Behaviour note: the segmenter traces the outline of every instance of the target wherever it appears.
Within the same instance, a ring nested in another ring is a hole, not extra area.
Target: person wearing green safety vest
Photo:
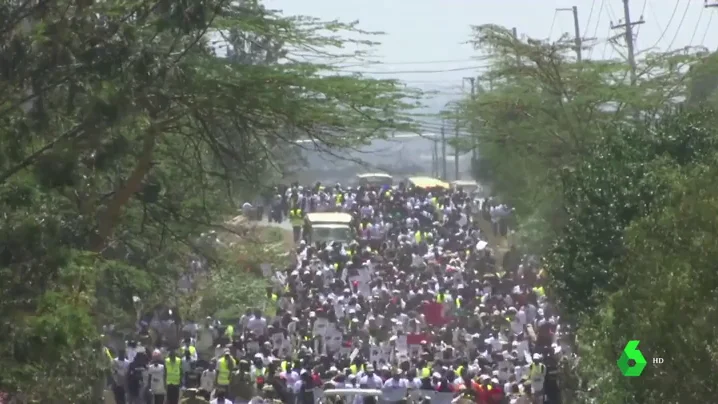
[[[446,299],[446,295],[442,289],[436,296],[436,302],[439,303],[444,303]]]
[[[191,359],[192,361],[196,361],[198,360],[198,356],[197,351],[195,347],[191,342],[191,338],[188,337],[184,339],[183,344],[180,350],[183,355],[184,353],[188,351]]]
[[[296,208],[289,211],[289,216],[291,225],[293,229],[293,235],[295,244],[299,242],[301,238],[302,228],[304,224],[304,217],[303,213],[301,209]]]
[[[166,380],[166,404],[178,404],[180,396],[180,391],[182,376],[182,361],[176,354],[175,350],[170,350],[168,356],[165,360]]]
[[[365,365],[358,365],[357,363],[353,363],[355,364],[350,365],[350,368],[351,374],[356,375],[357,375],[359,371],[365,372]]]
[[[266,287],[266,295],[269,301],[265,307],[264,313],[268,318],[272,318],[276,315],[278,302],[279,298],[279,294],[275,293],[272,287]]]
[[[230,323],[226,328],[223,336],[227,338],[229,342],[232,342],[234,335],[234,328]]]
[[[235,359],[231,355],[229,349],[225,349],[221,358],[217,362],[217,388],[226,391],[230,390],[229,389],[231,374],[232,370],[236,367],[236,363]]]

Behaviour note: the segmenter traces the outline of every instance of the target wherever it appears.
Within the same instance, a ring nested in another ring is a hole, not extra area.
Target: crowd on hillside
[[[462,189],[422,188],[403,183],[398,186],[292,186],[277,192],[277,200],[269,203],[265,213],[276,221],[291,220],[297,237],[291,267],[263,269],[271,285],[266,291],[267,303],[252,308],[234,322],[222,324],[210,318],[180,321],[179,316],[156,317],[141,323],[138,336],[126,346],[109,348],[113,364],[111,382],[117,404],[146,402],[175,404],[181,396],[188,402],[239,403],[269,401],[304,404],[317,401],[350,403],[449,402],[457,400],[488,404],[560,403],[558,371],[564,334],[557,314],[544,295],[540,261],[523,255],[507,241],[512,209]],[[334,242],[315,242],[310,225],[297,218],[313,212],[350,212],[354,239]]]

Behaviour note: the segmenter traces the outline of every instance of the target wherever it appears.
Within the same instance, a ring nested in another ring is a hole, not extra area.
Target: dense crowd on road
[[[289,268],[263,268],[271,286],[266,289],[269,304],[251,308],[234,322],[222,324],[212,319],[180,319],[176,313],[142,321],[138,335],[125,345],[105,351],[112,363],[110,382],[116,403],[167,403],[190,402],[279,402],[305,404],[319,401],[351,403],[382,402],[443,402],[462,401],[490,404],[560,403],[557,373],[565,334],[557,314],[545,297],[539,259],[523,255],[508,240],[511,209],[493,202],[476,191],[444,185],[403,182],[396,186],[367,182],[353,188],[337,185],[290,186],[279,190],[266,206],[266,215],[276,222],[291,221],[296,242]],[[321,213],[349,213],[348,234],[337,221],[326,234],[310,219]]]

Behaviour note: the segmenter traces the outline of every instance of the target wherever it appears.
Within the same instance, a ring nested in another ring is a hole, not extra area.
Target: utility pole
[[[455,175],[454,180],[459,180],[459,120],[457,115],[455,119],[455,136],[454,159],[454,173]]]
[[[705,0],[705,5],[703,5],[707,8],[718,7],[718,2],[714,3],[708,3],[708,0]]]
[[[577,6],[573,6],[572,11],[574,20],[575,40],[575,45],[577,57],[577,61],[580,62],[582,61],[582,50],[581,52],[582,41],[580,33],[578,14]]]
[[[446,150],[446,146],[445,125],[445,121],[443,121],[441,129],[442,154],[442,179],[446,181],[447,175],[447,163],[446,156],[447,158]]]
[[[645,23],[642,15],[639,21],[632,22],[630,15],[629,0],[623,0],[624,14],[624,23],[615,25],[611,22],[611,29],[625,29],[625,38],[628,56],[628,62],[630,66],[630,79],[631,85],[635,85],[637,80],[636,71],[635,53],[634,46],[633,26]]]
[[[574,47],[577,57],[577,61],[580,62],[582,61],[582,55],[583,43],[592,40],[596,38],[582,38],[581,36],[579,23],[578,10],[576,5],[571,8],[557,8],[556,11],[570,11],[573,13],[574,25],[575,36],[574,37]]]
[[[439,175],[438,151],[438,140],[434,136],[432,140],[433,145],[432,158],[432,176],[434,177],[438,177]]]
[[[476,121],[474,116],[472,115],[470,125],[470,131],[472,138],[472,162],[476,160],[478,156],[478,142],[476,130]],[[471,96],[472,104],[475,105],[476,97],[476,77],[464,77],[464,80],[469,80],[471,87]]]
[[[518,40],[517,28],[513,26],[512,31],[512,35],[515,40]],[[516,51],[516,57],[517,65],[521,65],[521,62],[520,53],[518,49]]]

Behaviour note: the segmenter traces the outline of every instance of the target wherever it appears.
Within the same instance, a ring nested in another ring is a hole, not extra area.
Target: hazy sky
[[[376,76],[399,78],[416,87],[441,92],[441,101],[459,96],[462,90],[462,77],[479,75],[482,63],[470,59],[479,55],[467,44],[461,44],[469,38],[470,26],[490,23],[517,28],[519,34],[535,38],[557,38],[563,33],[574,31],[572,12],[554,10],[577,5],[582,36],[596,38],[593,49],[584,51],[584,57],[597,58],[617,58],[622,57],[604,39],[621,31],[609,29],[612,20],[614,24],[623,19],[623,2],[619,0],[419,0],[264,0],[268,8],[283,10],[286,15],[302,14],[326,19],[359,20],[363,29],[387,32],[379,39],[382,43],[377,49],[377,59],[387,64],[365,68],[373,72],[387,72]],[[718,49],[718,8],[704,8],[704,0],[630,0],[631,20],[637,20],[643,15],[645,23],[634,28],[637,32],[636,47],[639,51],[654,47],[663,50],[702,44],[712,50]]]

